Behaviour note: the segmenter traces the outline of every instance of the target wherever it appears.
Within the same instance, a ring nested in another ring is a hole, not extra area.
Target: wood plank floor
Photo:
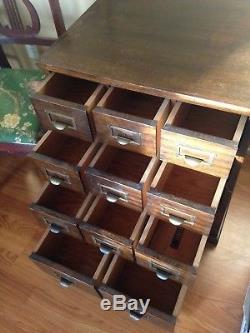
[[[161,332],[167,331],[145,322],[136,322],[129,320],[127,314],[104,312],[99,309],[99,301],[91,295],[84,294],[74,288],[64,289],[60,288],[55,280],[41,271],[29,260],[28,256],[41,236],[44,230],[37,222],[28,208],[36,193],[43,183],[43,179],[38,176],[36,169],[28,159],[21,159],[10,157],[0,157],[0,333],[45,333],[49,332],[62,333],[95,332],[99,333],[114,332],[141,332],[145,333],[154,331]],[[239,332],[242,315],[242,305],[247,286],[250,278],[250,159],[245,162],[233,197],[220,242],[217,247],[207,245],[198,276],[193,286],[189,291],[174,331],[176,333],[234,333]]]

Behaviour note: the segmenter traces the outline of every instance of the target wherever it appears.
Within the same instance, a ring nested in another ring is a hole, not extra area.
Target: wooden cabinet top
[[[210,106],[226,111],[250,115],[250,1],[242,0],[99,0],[41,57],[41,65],[49,70],[129,89],[197,104]]]

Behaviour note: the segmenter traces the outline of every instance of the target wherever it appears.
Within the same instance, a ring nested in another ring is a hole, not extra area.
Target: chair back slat
[[[15,0],[3,0],[4,5],[8,16],[11,27],[17,31],[22,31],[24,28],[19,11],[18,10],[17,5]]]
[[[31,21],[31,25],[24,26],[17,4],[16,0],[3,0],[3,4],[8,18],[9,24],[5,25],[0,24],[0,41],[3,45],[3,43],[12,43],[10,42],[25,44],[50,45],[55,39],[53,38],[48,38],[40,37],[39,34],[41,26],[39,16],[34,6],[30,0],[20,0],[26,8],[27,12],[30,17]],[[58,36],[60,36],[66,30],[61,9],[59,0],[48,0],[50,7],[56,31]]]
[[[53,1],[55,0],[49,0],[51,11],[53,17],[54,23],[57,33],[58,36],[62,35],[66,30],[60,5],[59,0]]]

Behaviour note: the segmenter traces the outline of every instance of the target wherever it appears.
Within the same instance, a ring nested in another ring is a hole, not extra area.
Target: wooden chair
[[[35,80],[40,80],[44,78],[44,73],[40,70],[11,69],[11,67],[1,45],[5,43],[14,43],[32,45],[41,45],[50,46],[56,39],[40,37],[39,34],[41,25],[38,14],[34,6],[30,0],[19,0],[26,7],[27,13],[31,19],[31,26],[25,26],[22,21],[18,8],[16,0],[2,0],[9,24],[7,25],[0,24],[0,153],[6,152],[11,153],[25,153],[29,152],[37,141],[39,130],[39,123],[29,97],[31,90],[30,83]],[[52,15],[55,28],[58,36],[65,32],[65,27],[59,0],[48,0]]]

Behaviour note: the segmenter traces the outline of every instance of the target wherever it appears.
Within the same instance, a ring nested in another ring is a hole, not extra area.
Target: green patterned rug
[[[39,130],[39,123],[30,99],[31,90],[30,85],[32,81],[42,80],[45,76],[43,72],[39,70],[24,70],[0,69],[0,143],[13,143],[32,144],[36,143]]]

